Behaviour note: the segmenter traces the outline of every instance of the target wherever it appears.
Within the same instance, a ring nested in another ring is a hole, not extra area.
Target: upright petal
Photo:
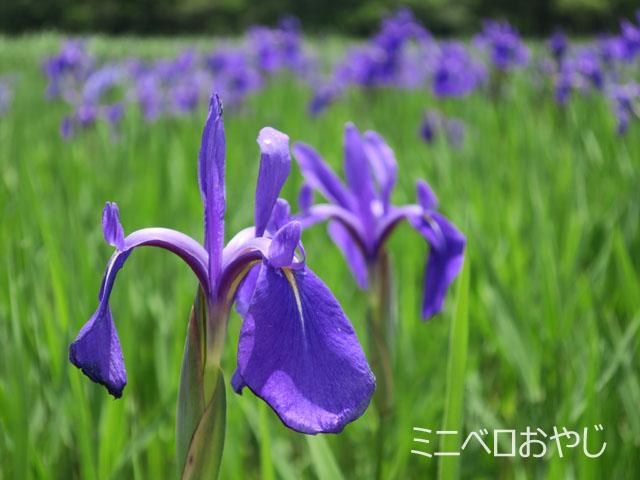
[[[288,202],[284,199],[278,198],[272,212],[267,228],[268,233],[274,234],[283,226],[287,224],[290,220],[290,214],[291,210]]]
[[[318,191],[328,200],[344,208],[349,210],[353,208],[353,201],[351,193],[347,190],[342,182],[338,177],[311,146],[296,141],[292,146],[292,152],[298,164],[307,183]]]
[[[390,205],[390,197],[397,180],[397,162],[393,151],[376,131],[368,131],[364,133],[364,145],[366,154],[380,189],[380,195],[384,208],[385,213]]]
[[[299,192],[297,197],[298,207],[303,214],[307,212],[313,203],[313,188],[308,182],[304,182],[300,188]]]
[[[329,234],[333,241],[338,247],[342,253],[354,277],[359,288],[363,290],[367,289],[368,280],[367,263],[359,245],[355,242],[351,233],[343,224],[335,220],[329,221],[328,230]]]
[[[83,371],[92,381],[104,385],[115,398],[119,398],[126,383],[126,373],[119,341],[109,307],[109,299],[117,273],[122,267],[134,248],[147,245],[160,247],[174,252],[188,263],[202,284],[205,292],[209,292],[207,267],[208,261],[207,253],[199,243],[182,233],[166,229],[152,228],[136,231],[124,239],[124,249],[115,251],[108,264],[103,279],[99,297],[99,307],[90,319],[83,327],[70,347],[69,358],[72,363]]]
[[[364,148],[364,143],[360,134],[355,125],[349,122],[345,125],[344,140],[344,161],[345,175],[349,188],[354,195],[357,206],[357,211],[362,222],[366,237],[366,243],[372,246],[375,226],[374,210],[376,199],[371,171]]]
[[[244,382],[254,393],[266,401],[289,428],[308,434],[325,433],[338,433],[350,422],[360,417],[368,405],[375,388],[375,381],[353,328],[330,291],[309,268],[297,272],[287,269],[275,269],[267,263],[263,263],[251,304],[241,330],[238,352],[238,371]]]
[[[118,208],[115,202],[112,203],[106,202],[102,218],[103,234],[106,242],[110,245],[115,247],[119,250],[124,250],[124,234],[123,229],[119,221],[119,213]]]
[[[435,211],[422,216],[409,218],[411,224],[428,240],[431,246],[426,266],[424,282],[424,292],[422,312],[423,318],[427,319],[441,311],[448,288],[461,270],[463,265],[466,240],[463,234],[450,222],[443,216]]]
[[[222,105],[218,96],[215,92],[211,97],[207,119],[204,127],[199,155],[198,175],[201,194],[204,206],[205,247],[209,255],[209,269],[210,283],[214,286],[220,273],[222,258],[222,253],[224,242],[224,217],[226,205],[225,194],[225,152],[226,144],[224,127],[222,115]]]
[[[418,203],[421,205],[424,210],[436,210],[438,207],[438,201],[437,197],[429,185],[426,181],[422,179],[418,179],[416,182],[416,187]]]
[[[266,127],[261,130],[257,141],[261,150],[261,159],[255,201],[255,236],[262,236],[267,226],[280,191],[291,170],[291,159],[289,151],[289,136],[270,127]]]

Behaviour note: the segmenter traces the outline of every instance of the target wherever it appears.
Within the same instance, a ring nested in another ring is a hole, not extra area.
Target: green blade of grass
[[[314,436],[305,436],[311,459],[314,470],[319,480],[343,480],[344,477],[332,452],[324,437],[320,435]]]
[[[467,251],[466,259],[459,282],[455,313],[450,334],[449,356],[448,363],[446,402],[442,430],[458,431],[462,424],[462,410],[465,380],[468,339],[468,303],[469,281],[469,264]],[[440,456],[438,479],[454,479],[458,477],[459,471],[459,456]],[[440,452],[452,452],[458,450],[458,436],[452,435],[442,435]]]

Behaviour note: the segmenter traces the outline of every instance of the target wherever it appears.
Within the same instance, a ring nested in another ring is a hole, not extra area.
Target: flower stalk
[[[369,265],[368,274],[370,281],[370,289],[368,293],[367,325],[369,344],[368,356],[377,382],[377,392],[374,398],[378,419],[376,434],[376,444],[377,458],[375,470],[375,479],[384,479],[382,470],[383,460],[386,456],[386,448],[389,443],[384,441],[388,437],[393,421],[393,381],[394,349],[397,327],[397,307],[395,285],[389,253],[383,250],[375,262]]]

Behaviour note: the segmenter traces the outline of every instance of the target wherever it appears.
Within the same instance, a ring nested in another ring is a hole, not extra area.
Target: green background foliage
[[[478,92],[465,100],[437,102],[425,91],[353,91],[318,118],[308,118],[304,108],[311,92],[288,77],[275,78],[265,90],[249,98],[242,112],[226,112],[227,150],[227,237],[251,223],[259,156],[256,140],[259,129],[267,124],[316,147],[336,169],[341,170],[342,130],[346,120],[380,132],[394,149],[400,166],[394,203],[414,202],[414,180],[427,178],[440,199],[441,211],[464,229],[468,239],[468,343],[466,377],[457,377],[452,396],[463,383],[461,431],[540,428],[549,433],[554,425],[576,431],[589,426],[591,452],[608,442],[601,458],[587,459],[579,448],[570,450],[560,459],[551,442],[545,459],[493,458],[478,446],[465,450],[459,464],[461,478],[631,478],[640,470],[640,397],[638,347],[640,339],[640,235],[640,146],[636,124],[624,139],[614,136],[614,119],[604,99],[575,97],[564,111],[532,89],[527,71],[514,74],[507,97],[495,103]],[[20,72],[13,109],[0,122],[0,397],[0,479],[46,479],[173,478],[175,470],[174,422],[181,361],[188,319],[197,284],[187,265],[158,249],[137,249],[119,276],[110,302],[127,365],[129,384],[117,402],[67,361],[68,347],[96,307],[102,272],[112,250],[102,239],[100,217],[105,200],[118,202],[125,233],[147,226],[166,226],[202,239],[202,208],[195,165],[206,111],[185,118],[164,118],[149,126],[133,108],[127,111],[120,140],[113,142],[104,124],[66,144],[57,131],[66,106],[44,101],[39,61],[58,47],[59,36],[0,37],[0,60],[3,70]],[[397,412],[383,460],[385,478],[430,478],[436,475],[437,461],[410,454],[414,426],[439,430],[445,409],[450,328],[455,314],[460,278],[454,284],[443,313],[425,324],[420,319],[421,282],[427,245],[408,225],[401,225],[390,242],[398,285],[399,323],[394,374]],[[221,479],[370,478],[376,459],[372,440],[377,417],[372,408],[340,435],[307,437],[286,429],[267,406],[249,392],[240,397],[227,390],[228,424]],[[365,330],[366,294],[357,290],[340,255],[321,224],[303,233],[309,265],[337,295],[367,350]],[[428,148],[415,133],[423,107],[434,106],[467,122],[468,130],[462,149],[454,150],[442,141]],[[137,54],[157,57],[176,53],[193,39],[141,39],[97,37],[88,46],[100,55]],[[226,379],[233,373],[240,319],[233,313],[223,360]],[[282,193],[293,205],[302,178],[296,166]],[[344,41],[331,37],[322,47],[341,51]],[[211,47],[209,39],[196,38],[199,48]],[[601,434],[592,429],[595,423],[605,426]]]

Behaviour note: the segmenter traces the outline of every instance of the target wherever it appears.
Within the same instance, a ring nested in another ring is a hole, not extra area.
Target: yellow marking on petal
[[[282,270],[291,286],[295,297],[302,325],[303,331],[304,333],[304,319],[302,307],[299,292],[295,278],[293,273],[291,269],[283,266]]]
[[[116,261],[118,257],[124,251],[118,250],[117,249],[114,258],[113,256],[113,261],[110,263],[105,280],[105,286],[109,278],[112,268]]]
[[[228,291],[227,298],[227,302],[230,304],[233,298],[240,283],[244,278],[247,273],[256,265],[261,261],[256,259],[256,261],[250,262],[233,281]]]

